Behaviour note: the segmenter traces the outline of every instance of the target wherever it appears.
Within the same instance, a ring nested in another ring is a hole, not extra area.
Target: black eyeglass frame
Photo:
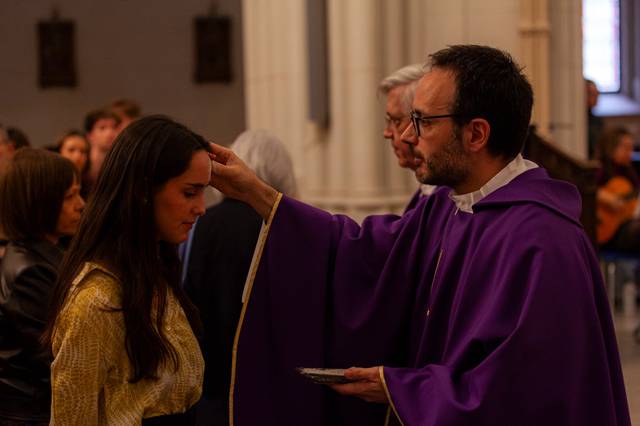
[[[465,114],[452,114],[432,115],[428,116],[422,115],[414,110],[411,110],[409,116],[411,120],[416,137],[420,137],[420,123],[427,120],[438,119],[442,118],[465,117]]]

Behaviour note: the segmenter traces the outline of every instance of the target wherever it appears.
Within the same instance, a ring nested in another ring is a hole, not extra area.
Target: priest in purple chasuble
[[[549,178],[546,172],[519,155],[527,132],[533,100],[531,87],[509,54],[484,46],[453,46],[430,55],[429,69],[417,87],[408,137],[420,162],[415,172],[420,182],[440,187],[400,217],[389,215],[367,217],[361,226],[344,216],[333,215],[283,196],[256,178],[232,152],[214,145],[212,183],[226,194],[250,203],[265,220],[249,276],[234,349],[230,409],[232,425],[630,425],[630,421],[615,334],[598,263],[592,247],[580,225],[580,197],[572,185]],[[344,375],[353,383],[327,386],[316,385],[297,374],[296,367],[350,368]]]

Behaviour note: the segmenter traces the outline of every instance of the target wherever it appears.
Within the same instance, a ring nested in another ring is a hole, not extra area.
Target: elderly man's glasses
[[[412,122],[414,131],[416,136],[417,137],[421,136],[421,129],[430,125],[430,121],[437,119],[453,117],[458,117],[462,114],[453,114],[433,115],[429,116],[423,115],[413,110],[410,113],[410,117]]]
[[[401,129],[402,124],[405,120],[405,119],[409,117],[408,115],[400,116],[399,117],[390,115],[391,114],[387,113],[385,115],[385,119],[386,127],[387,127],[391,126],[397,130],[403,130],[405,129]]]

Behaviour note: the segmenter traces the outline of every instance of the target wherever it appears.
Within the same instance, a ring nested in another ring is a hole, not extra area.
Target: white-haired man
[[[410,113],[411,107],[418,82],[424,74],[424,66],[420,64],[412,64],[400,68],[381,80],[378,86],[378,92],[386,97],[385,110],[385,118],[386,122],[383,132],[384,138],[390,140],[392,148],[398,160],[398,165],[403,168],[407,168],[415,171],[416,163],[412,145],[402,136],[411,125]],[[437,187],[433,185],[422,184],[413,196],[405,210],[409,210],[414,207],[420,197],[431,194]]]
[[[403,141],[402,134],[411,124],[410,113],[412,103],[418,81],[424,74],[423,66],[420,64],[412,64],[399,69],[395,71],[381,81],[378,87],[378,92],[386,97],[385,115],[386,123],[383,133],[384,138],[390,140],[394,153],[398,159],[398,163],[400,167],[407,168],[415,170],[415,159],[411,145]]]

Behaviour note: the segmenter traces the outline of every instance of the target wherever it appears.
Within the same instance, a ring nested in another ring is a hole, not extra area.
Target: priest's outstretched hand
[[[353,367],[345,370],[345,377],[354,382],[343,384],[334,384],[329,386],[342,395],[356,396],[368,402],[385,403],[389,402],[381,380],[382,367],[360,368]]]
[[[278,192],[273,188],[257,177],[255,173],[239,158],[229,149],[213,143],[210,144],[212,151],[209,155],[212,161],[211,177],[210,184],[221,192],[226,196],[245,202],[255,209],[257,213],[267,221],[278,196]]]

